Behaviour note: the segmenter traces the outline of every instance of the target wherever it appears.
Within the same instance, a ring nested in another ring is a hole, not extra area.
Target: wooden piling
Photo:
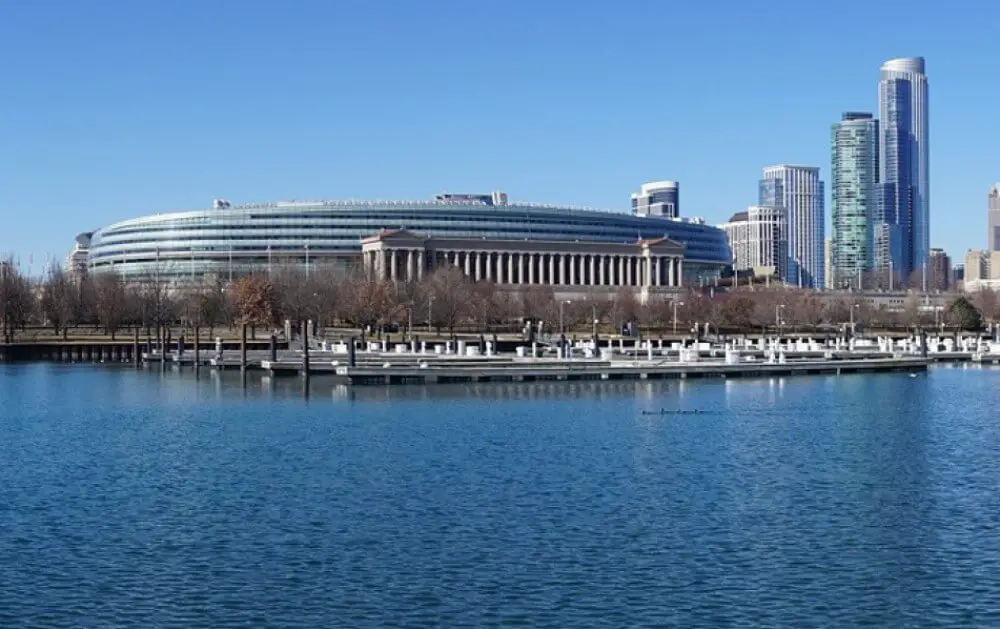
[[[247,367],[247,324],[241,324],[240,356],[240,367],[242,371],[245,371]]]
[[[141,360],[139,346],[139,327],[137,326],[134,330],[132,356],[133,363],[135,367],[139,366]]]
[[[310,373],[309,354],[309,347],[308,326],[307,322],[302,322],[301,326],[302,332],[303,354],[302,372],[301,373],[302,376],[308,378]]]

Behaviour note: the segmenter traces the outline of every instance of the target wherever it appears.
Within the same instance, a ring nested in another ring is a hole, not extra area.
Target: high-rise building
[[[832,238],[826,238],[824,242],[825,284],[824,288],[828,290],[835,288],[833,284],[834,273],[832,264],[834,259],[833,252],[833,242]]]
[[[640,216],[656,216],[668,218],[676,218],[680,217],[679,194],[679,183],[675,181],[658,181],[643,184],[639,193],[632,193],[631,202],[633,214]]]
[[[930,250],[929,269],[927,287],[928,291],[945,292],[950,288],[952,275],[950,258],[944,250],[935,248]]]
[[[781,164],[765,167],[759,186],[759,206],[784,208],[786,217],[788,247],[787,280],[790,284],[813,288],[822,288],[825,284],[824,242],[825,237],[824,193],[823,184],[820,180],[818,167]]]
[[[752,270],[757,274],[772,274],[787,280],[788,245],[786,215],[784,209],[770,206],[752,206],[745,211],[734,214],[729,221],[719,226],[727,235],[732,253],[734,271]]]
[[[989,266],[989,257],[986,251],[980,250],[969,250],[965,255],[964,274],[963,278],[965,282],[983,280],[989,279],[990,275]]]
[[[991,188],[988,195],[988,244],[987,248],[991,251],[1000,251],[1000,183],[996,183]]]
[[[929,165],[928,122],[928,84],[923,57],[890,59],[881,66],[879,86],[879,176],[876,239],[876,266],[880,269],[889,269],[905,281],[916,271],[924,270],[929,258]]]
[[[873,220],[877,213],[878,153],[878,122],[871,113],[847,112],[832,127],[831,212],[832,218],[832,261],[827,262],[834,275],[827,280],[836,288],[860,288],[865,274],[873,269],[875,236]]]

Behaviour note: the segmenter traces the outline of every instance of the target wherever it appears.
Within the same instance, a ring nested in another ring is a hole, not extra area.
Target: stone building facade
[[[442,268],[455,267],[472,281],[491,281],[501,287],[550,286],[560,294],[591,292],[596,289],[614,293],[624,287],[634,288],[639,297],[644,299],[654,293],[674,293],[684,285],[684,245],[666,238],[658,238],[625,243],[444,238],[426,238],[406,230],[384,231],[362,240],[362,259],[364,267],[377,276],[392,281],[419,281]]]

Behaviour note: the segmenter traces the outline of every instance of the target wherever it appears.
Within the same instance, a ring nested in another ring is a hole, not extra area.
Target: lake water
[[[449,386],[346,390],[314,377],[306,400],[298,378],[269,383],[251,373],[244,389],[237,374],[185,373],[58,365],[0,365],[0,627],[214,627],[980,627],[1000,625],[1000,372],[971,367],[936,368],[913,379],[904,374],[715,381]],[[645,415],[660,409],[702,409],[697,415]]]

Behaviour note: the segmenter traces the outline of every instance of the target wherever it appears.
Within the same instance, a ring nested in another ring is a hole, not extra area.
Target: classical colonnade
[[[630,246],[636,253],[591,253],[469,250],[430,250],[402,245],[398,247],[384,246],[363,251],[365,266],[380,278],[396,281],[421,281],[428,272],[449,267],[458,268],[473,281],[491,281],[499,284],[518,285],[667,287],[681,287],[683,274],[683,258],[677,255],[663,255],[637,245]]]

